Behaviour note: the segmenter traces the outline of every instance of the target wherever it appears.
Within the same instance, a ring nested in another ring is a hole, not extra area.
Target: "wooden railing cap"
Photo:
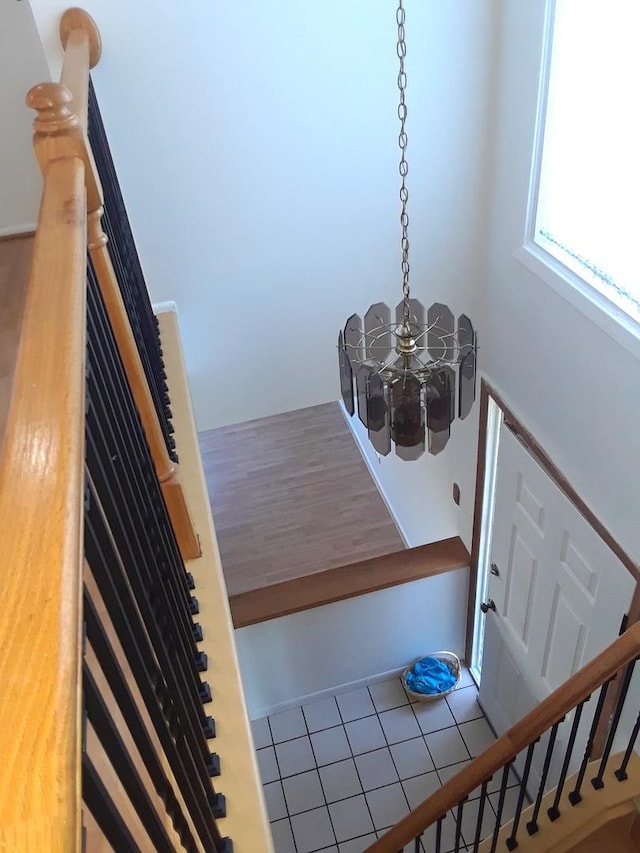
[[[69,89],[58,83],[48,82],[35,85],[27,93],[26,102],[29,107],[36,110],[38,114],[34,120],[34,128],[36,132],[51,134],[71,129],[79,124],[77,117],[69,108],[73,100],[73,96]]]
[[[68,39],[72,31],[77,30],[81,30],[87,34],[89,41],[89,54],[90,68],[96,67],[100,59],[102,50],[102,43],[99,29],[91,16],[84,10],[78,7],[71,7],[64,12],[61,19],[59,31],[60,39],[63,48],[66,48]]]

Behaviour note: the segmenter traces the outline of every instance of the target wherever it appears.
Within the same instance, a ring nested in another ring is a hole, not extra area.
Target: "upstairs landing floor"
[[[337,403],[329,403],[200,433],[200,447],[234,625],[240,627],[467,565],[470,557],[458,536],[407,550],[394,522],[371,477]]]
[[[393,521],[369,474],[336,402],[330,403],[200,433],[200,443],[207,482],[228,590],[231,596],[264,586],[290,580],[347,564],[401,551],[404,545]]]

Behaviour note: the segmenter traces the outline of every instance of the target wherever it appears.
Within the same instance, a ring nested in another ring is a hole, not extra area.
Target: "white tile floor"
[[[432,703],[410,703],[398,677],[254,721],[252,725],[276,853],[362,853],[376,838],[444,783],[495,740],[476,700],[477,690],[466,670],[458,689],[445,698]],[[472,803],[464,809],[462,852],[473,842],[475,815]],[[454,849],[455,821],[451,813],[443,824],[442,853]],[[483,824],[491,828],[496,795],[486,805]],[[425,850],[429,852],[435,834],[433,829],[424,835]]]

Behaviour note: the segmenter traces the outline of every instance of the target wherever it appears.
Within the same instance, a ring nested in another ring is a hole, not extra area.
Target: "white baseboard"
[[[371,684],[397,677],[404,671],[404,666],[395,669],[334,687],[309,694],[277,704],[260,708],[250,713],[250,719],[255,720],[297,707],[319,701],[337,695],[355,690]]]
[[[37,223],[28,223],[19,225],[0,227],[0,238],[16,236],[33,233],[37,230]]]
[[[346,410],[343,401],[339,400],[339,407],[359,450],[363,460],[390,515],[407,550],[412,547],[407,535],[382,485],[379,480],[376,470],[373,465],[363,446],[361,438],[353,425],[353,419]]]

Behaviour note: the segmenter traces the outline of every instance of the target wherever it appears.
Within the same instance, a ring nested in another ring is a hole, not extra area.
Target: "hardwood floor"
[[[225,578],[230,598],[254,590],[404,550],[404,544],[368,472],[336,402],[200,433],[199,439]]]
[[[2,446],[12,389],[15,364],[19,342],[33,242],[33,235],[0,240],[0,452]]]

